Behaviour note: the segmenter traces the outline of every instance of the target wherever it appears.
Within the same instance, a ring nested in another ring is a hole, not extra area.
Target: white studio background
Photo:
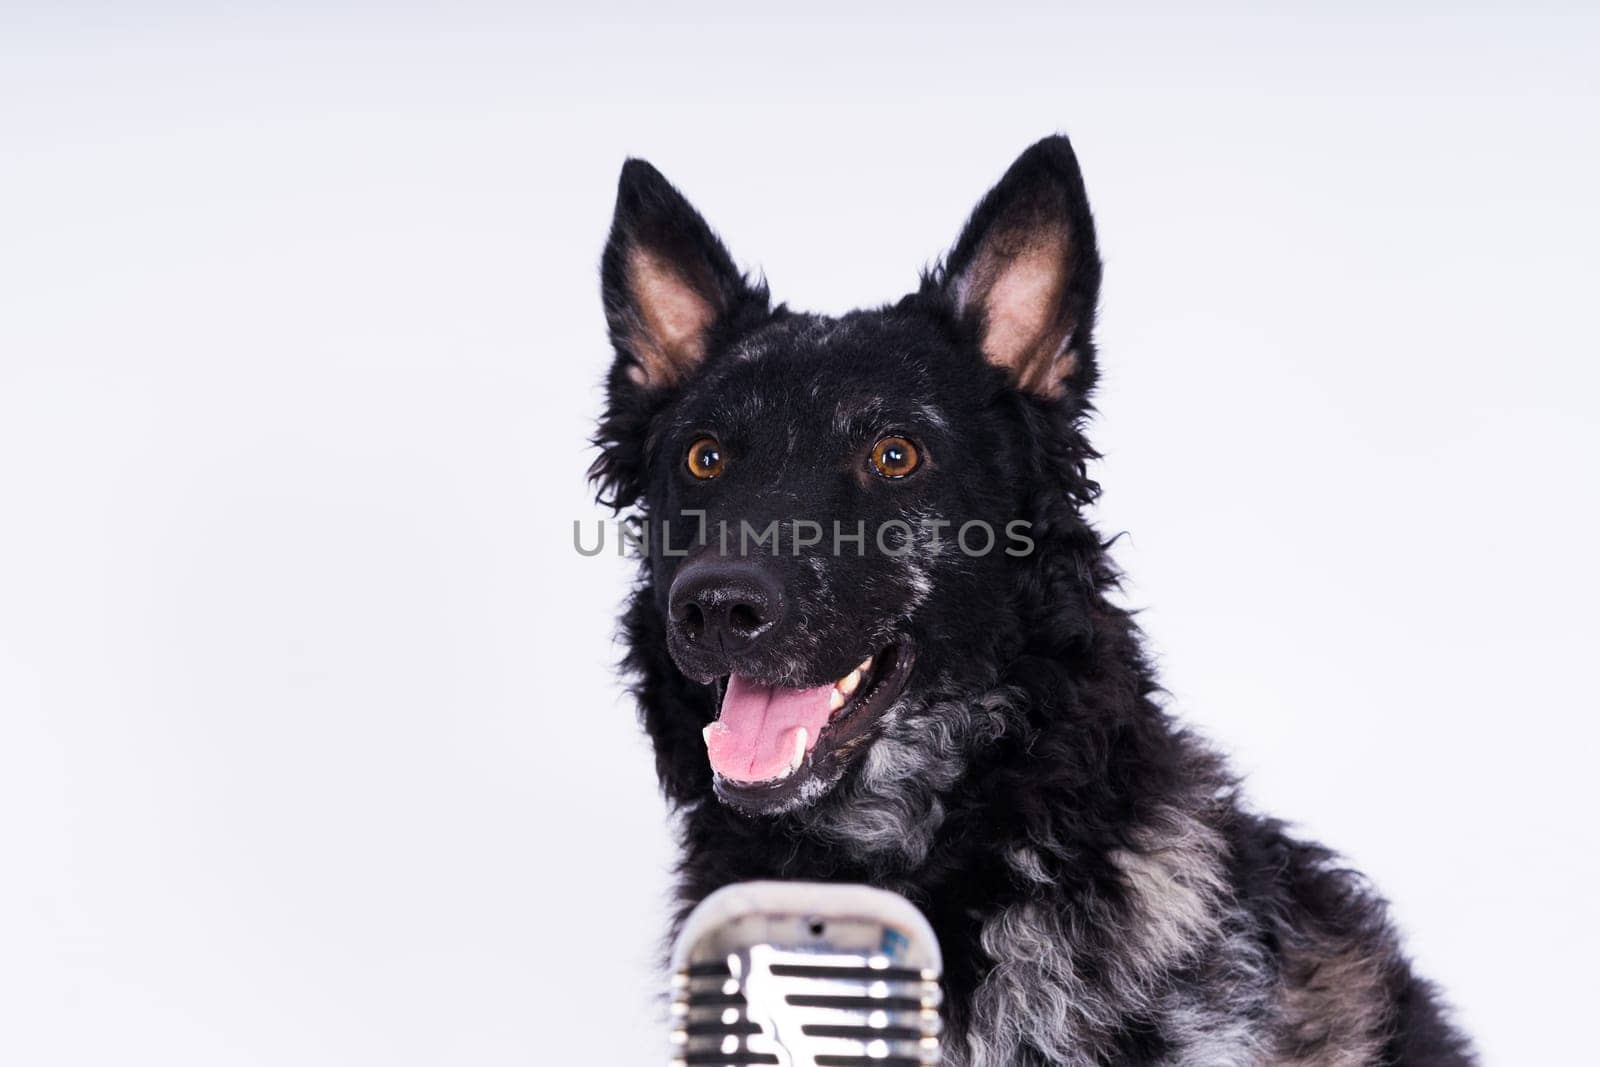
[[[1590,1005],[1595,932],[1595,496],[1599,150],[1595,15],[1510,5],[1455,15],[1351,3],[1291,14],[936,4],[876,14],[865,4],[661,13],[658,4],[550,14],[533,8],[278,5],[273,12],[18,2],[0,17],[0,1059],[20,1065],[652,1064],[664,1047],[654,970],[673,855],[648,756],[613,671],[612,619],[629,567],[573,553],[571,521],[599,517],[582,478],[607,350],[594,277],[619,163],[631,153],[654,160],[793,306],[831,311],[896,298],[948,243],[973,202],[1027,143],[1057,129],[1074,137],[1097,211],[1107,265],[1102,338],[1102,529],[1131,532],[1117,547],[1179,713],[1232,754],[1256,802],[1344,852],[1388,893],[1424,971],[1442,981],[1491,1062],[1565,1062]]]

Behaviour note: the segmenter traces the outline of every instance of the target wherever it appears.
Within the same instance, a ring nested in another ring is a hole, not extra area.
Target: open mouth
[[[823,686],[799,689],[769,686],[735,673],[726,678],[720,714],[704,731],[710,763],[716,775],[716,788],[725,798],[751,806],[768,806],[798,791],[807,780],[832,778],[853,753],[864,747],[873,725],[900,695],[910,671],[912,657],[906,645],[892,645],[868,657],[842,678]]]

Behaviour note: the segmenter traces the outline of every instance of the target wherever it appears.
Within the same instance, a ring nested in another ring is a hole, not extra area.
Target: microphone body
[[[693,910],[675,942],[672,957],[672,1067],[742,1067],[759,1064],[786,1067],[922,1067],[940,1062],[941,955],[929,922],[909,902],[894,893],[861,885],[799,882],[747,882],[719,889]]]

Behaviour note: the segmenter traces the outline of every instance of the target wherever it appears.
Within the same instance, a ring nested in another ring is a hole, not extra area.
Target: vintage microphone
[[[672,949],[672,1067],[739,1067],[762,1064],[784,1067],[919,1067],[940,1062],[940,947],[926,919],[907,901],[894,893],[861,885],[766,881],[734,884],[709,895],[689,916]]]

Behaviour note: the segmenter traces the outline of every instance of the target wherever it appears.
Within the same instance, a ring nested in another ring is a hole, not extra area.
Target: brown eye
[[[893,479],[902,478],[912,473],[920,465],[921,459],[918,449],[911,441],[899,436],[885,436],[875,444],[870,455],[872,465],[881,476]]]
[[[722,472],[724,460],[720,444],[714,437],[706,436],[698,439],[690,446],[686,458],[687,466],[693,476],[699,479],[709,479],[717,477]]]

